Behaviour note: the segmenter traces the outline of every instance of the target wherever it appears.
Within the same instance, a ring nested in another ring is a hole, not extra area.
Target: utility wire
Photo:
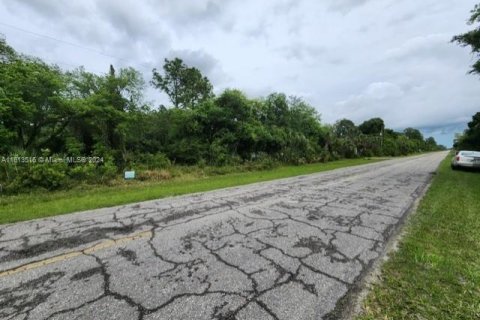
[[[0,25],[19,31],[32,35],[39,37],[45,38],[50,40],[55,41],[71,46],[83,49],[100,55],[128,63],[130,62],[126,59],[120,58],[103,52],[99,50],[82,45],[67,41],[60,39],[47,35],[32,31],[15,26],[2,22],[0,22]],[[144,70],[150,71],[151,67],[142,62]],[[59,63],[62,64],[69,65],[66,63]]]
[[[47,35],[35,32],[21,28],[2,22],[0,22],[0,25],[2,25],[16,30],[36,36],[63,43],[72,46],[90,51],[101,55],[104,56],[120,60],[128,61],[127,60],[110,55],[98,50],[78,44],[60,39]]]

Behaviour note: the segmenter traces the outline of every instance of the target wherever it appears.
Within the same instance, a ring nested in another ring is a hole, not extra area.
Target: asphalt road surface
[[[233,319],[336,319],[340,317],[375,260],[382,254],[390,237],[400,224],[411,206],[427,185],[446,152],[392,160],[378,163],[210,192],[146,202],[0,226],[0,319]]]

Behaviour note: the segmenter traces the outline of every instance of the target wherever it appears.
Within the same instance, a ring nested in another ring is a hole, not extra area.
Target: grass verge
[[[296,166],[284,166],[269,170],[225,174],[200,178],[193,176],[181,177],[162,182],[152,183],[139,183],[135,181],[113,187],[101,186],[85,190],[81,189],[64,191],[24,194],[12,196],[0,196],[0,224],[28,220],[78,211],[87,210],[124,204],[172,196],[243,185],[253,183],[325,171],[345,167],[365,164],[383,160],[379,159],[356,159],[342,160],[326,163],[319,163]]]
[[[405,236],[399,244],[399,250],[391,254],[390,259],[382,266],[380,282],[374,284],[363,304],[363,312],[356,320],[385,319],[447,319],[464,320],[480,319],[480,172],[452,171],[449,166],[449,156],[442,163],[427,193],[420,203],[416,213],[408,223]]]

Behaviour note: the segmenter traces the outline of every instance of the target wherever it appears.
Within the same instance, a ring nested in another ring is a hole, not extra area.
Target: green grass
[[[64,191],[24,194],[13,196],[0,196],[0,224],[27,220],[85,210],[100,208],[172,196],[205,191],[248,184],[251,183],[271,180],[301,175],[376,162],[383,159],[359,159],[343,160],[326,163],[320,163],[295,166],[284,166],[269,170],[226,174],[201,178],[190,175],[179,177],[164,182],[150,183],[139,183],[135,181],[131,183],[124,183],[111,187],[103,186],[93,187],[89,189],[76,189]]]
[[[465,320],[480,319],[480,172],[452,171],[449,166],[449,157],[442,162],[432,185],[408,224],[406,235],[401,241],[399,248],[382,267],[381,281],[374,284],[364,303],[364,311],[357,319],[365,320],[370,319],[446,319]]]

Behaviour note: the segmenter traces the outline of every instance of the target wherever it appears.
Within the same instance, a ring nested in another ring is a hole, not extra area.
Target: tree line
[[[102,182],[109,181],[124,169],[159,169],[174,165],[224,166],[258,162],[299,164],[347,158],[377,156],[395,156],[441,149],[432,137],[425,139],[419,130],[412,128],[399,132],[386,128],[383,120],[379,118],[370,119],[358,125],[347,119],[342,119],[331,125],[322,123],[318,112],[302,98],[274,92],[263,98],[249,98],[241,90],[227,89],[215,96],[211,82],[197,68],[188,66],[180,58],[166,59],[161,70],[153,69],[151,82],[146,83],[140,72],[131,67],[116,69],[112,66],[105,74],[94,74],[81,67],[67,71],[36,58],[17,53],[5,40],[0,40],[0,156],[0,183],[7,192],[16,192],[38,187],[52,189],[64,187],[71,180]],[[89,156],[102,158],[100,163],[77,164],[73,163],[12,163],[4,160],[14,156],[72,157]],[[144,101],[144,91],[148,84],[167,94],[172,106],[155,108]]]

